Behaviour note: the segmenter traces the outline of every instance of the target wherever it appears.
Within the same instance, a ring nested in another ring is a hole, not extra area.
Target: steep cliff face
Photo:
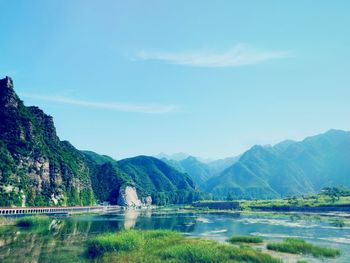
[[[0,155],[1,162],[0,167],[0,205],[56,205],[89,204],[94,203],[94,195],[92,191],[89,168],[86,164],[84,155],[67,142],[61,142],[57,136],[52,117],[47,115],[37,107],[25,107],[14,91],[12,79],[7,78],[0,80]]]

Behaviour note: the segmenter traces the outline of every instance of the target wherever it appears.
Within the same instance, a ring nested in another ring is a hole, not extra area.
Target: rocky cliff
[[[1,205],[66,205],[81,204],[85,205],[93,203],[95,199],[92,190],[88,167],[85,162],[84,155],[67,142],[61,142],[57,136],[52,117],[47,115],[37,107],[25,107],[14,91],[12,79],[7,78],[0,80],[0,155],[1,162],[0,173],[0,199]]]
[[[162,167],[165,171],[153,175],[151,170],[147,173],[140,172],[145,170],[142,163],[136,165],[134,170],[122,169],[121,164],[106,156],[102,156],[91,152],[82,152],[78,150],[67,141],[61,141],[57,135],[52,116],[47,115],[37,107],[26,107],[15,93],[12,79],[7,77],[0,81],[0,206],[21,205],[31,206],[50,205],[87,205],[106,201],[110,203],[131,206],[138,206],[152,203],[152,199],[159,203],[171,203],[188,202],[192,200],[195,194],[195,188],[192,181],[185,174],[181,174],[160,161],[157,166]],[[160,183],[156,180],[157,176],[163,177],[170,176],[173,180],[164,180]],[[180,199],[177,195],[185,193],[187,198]],[[143,185],[144,180],[151,183],[151,185]]]

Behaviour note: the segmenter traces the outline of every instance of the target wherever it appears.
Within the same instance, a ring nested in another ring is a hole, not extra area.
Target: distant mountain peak
[[[326,132],[324,133],[327,135],[343,135],[350,134],[350,132],[348,131],[346,131],[338,129],[331,129]]]
[[[166,158],[164,159],[173,160],[180,161],[185,159],[189,157],[190,155],[186,153],[182,152],[175,153],[171,154],[167,154],[162,152],[162,153],[159,154],[155,156],[156,158],[161,159]]]
[[[185,160],[190,161],[195,161],[200,162],[196,157],[192,156],[188,156],[188,157],[181,161],[187,161]]]

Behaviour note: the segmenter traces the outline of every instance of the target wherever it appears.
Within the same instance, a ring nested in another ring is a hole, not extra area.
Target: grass
[[[248,200],[240,201],[240,206],[242,210],[250,210],[252,206],[257,207],[279,207],[286,206],[307,207],[311,207],[324,206],[328,205],[330,206],[339,205],[350,204],[350,196],[341,196],[335,200],[328,196],[317,194],[319,195],[314,195],[306,196],[298,198],[292,198],[264,200]]]
[[[14,225],[15,224],[15,220],[11,218],[7,217],[0,216],[0,226]]]
[[[181,262],[187,262],[191,263],[200,262],[206,263],[233,262],[270,263],[276,263],[281,261],[267,254],[255,250],[249,247],[238,247],[207,240],[184,237],[181,233],[164,230],[140,231],[133,230],[121,231],[123,232],[105,234],[95,237],[88,241],[87,246],[87,253],[89,257],[95,259],[99,262],[170,262],[174,263]]]
[[[44,216],[30,216],[22,218],[16,220],[16,226],[21,227],[27,228],[35,226],[38,226],[48,222],[48,217]]]
[[[315,257],[321,257],[332,258],[336,257],[340,255],[340,250],[332,248],[317,246],[306,242],[305,240],[297,238],[287,238],[282,242],[274,243],[270,243],[267,245],[267,249],[276,251],[289,253],[294,254],[307,254],[312,255]]]
[[[256,236],[234,236],[229,239],[228,238],[228,242],[233,243],[251,243],[256,244],[264,242],[262,241],[264,240],[260,237]]]

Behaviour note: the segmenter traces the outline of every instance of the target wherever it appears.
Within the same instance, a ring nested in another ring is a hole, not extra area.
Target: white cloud
[[[58,96],[47,96],[27,94],[20,94],[20,96],[26,98],[51,102],[61,103],[66,104],[84,107],[91,108],[105,109],[118,111],[131,112],[153,114],[163,114],[175,112],[178,110],[178,107],[174,105],[169,105],[147,104],[137,104],[114,102],[103,102],[87,101]]]
[[[259,51],[247,45],[239,44],[227,51],[223,52],[211,52],[207,51],[191,52],[153,52],[141,51],[136,54],[136,59],[141,60],[154,60],[163,61],[172,64],[200,67],[234,67],[246,65],[257,64],[268,60],[285,58],[290,57],[290,53],[286,51]]]

